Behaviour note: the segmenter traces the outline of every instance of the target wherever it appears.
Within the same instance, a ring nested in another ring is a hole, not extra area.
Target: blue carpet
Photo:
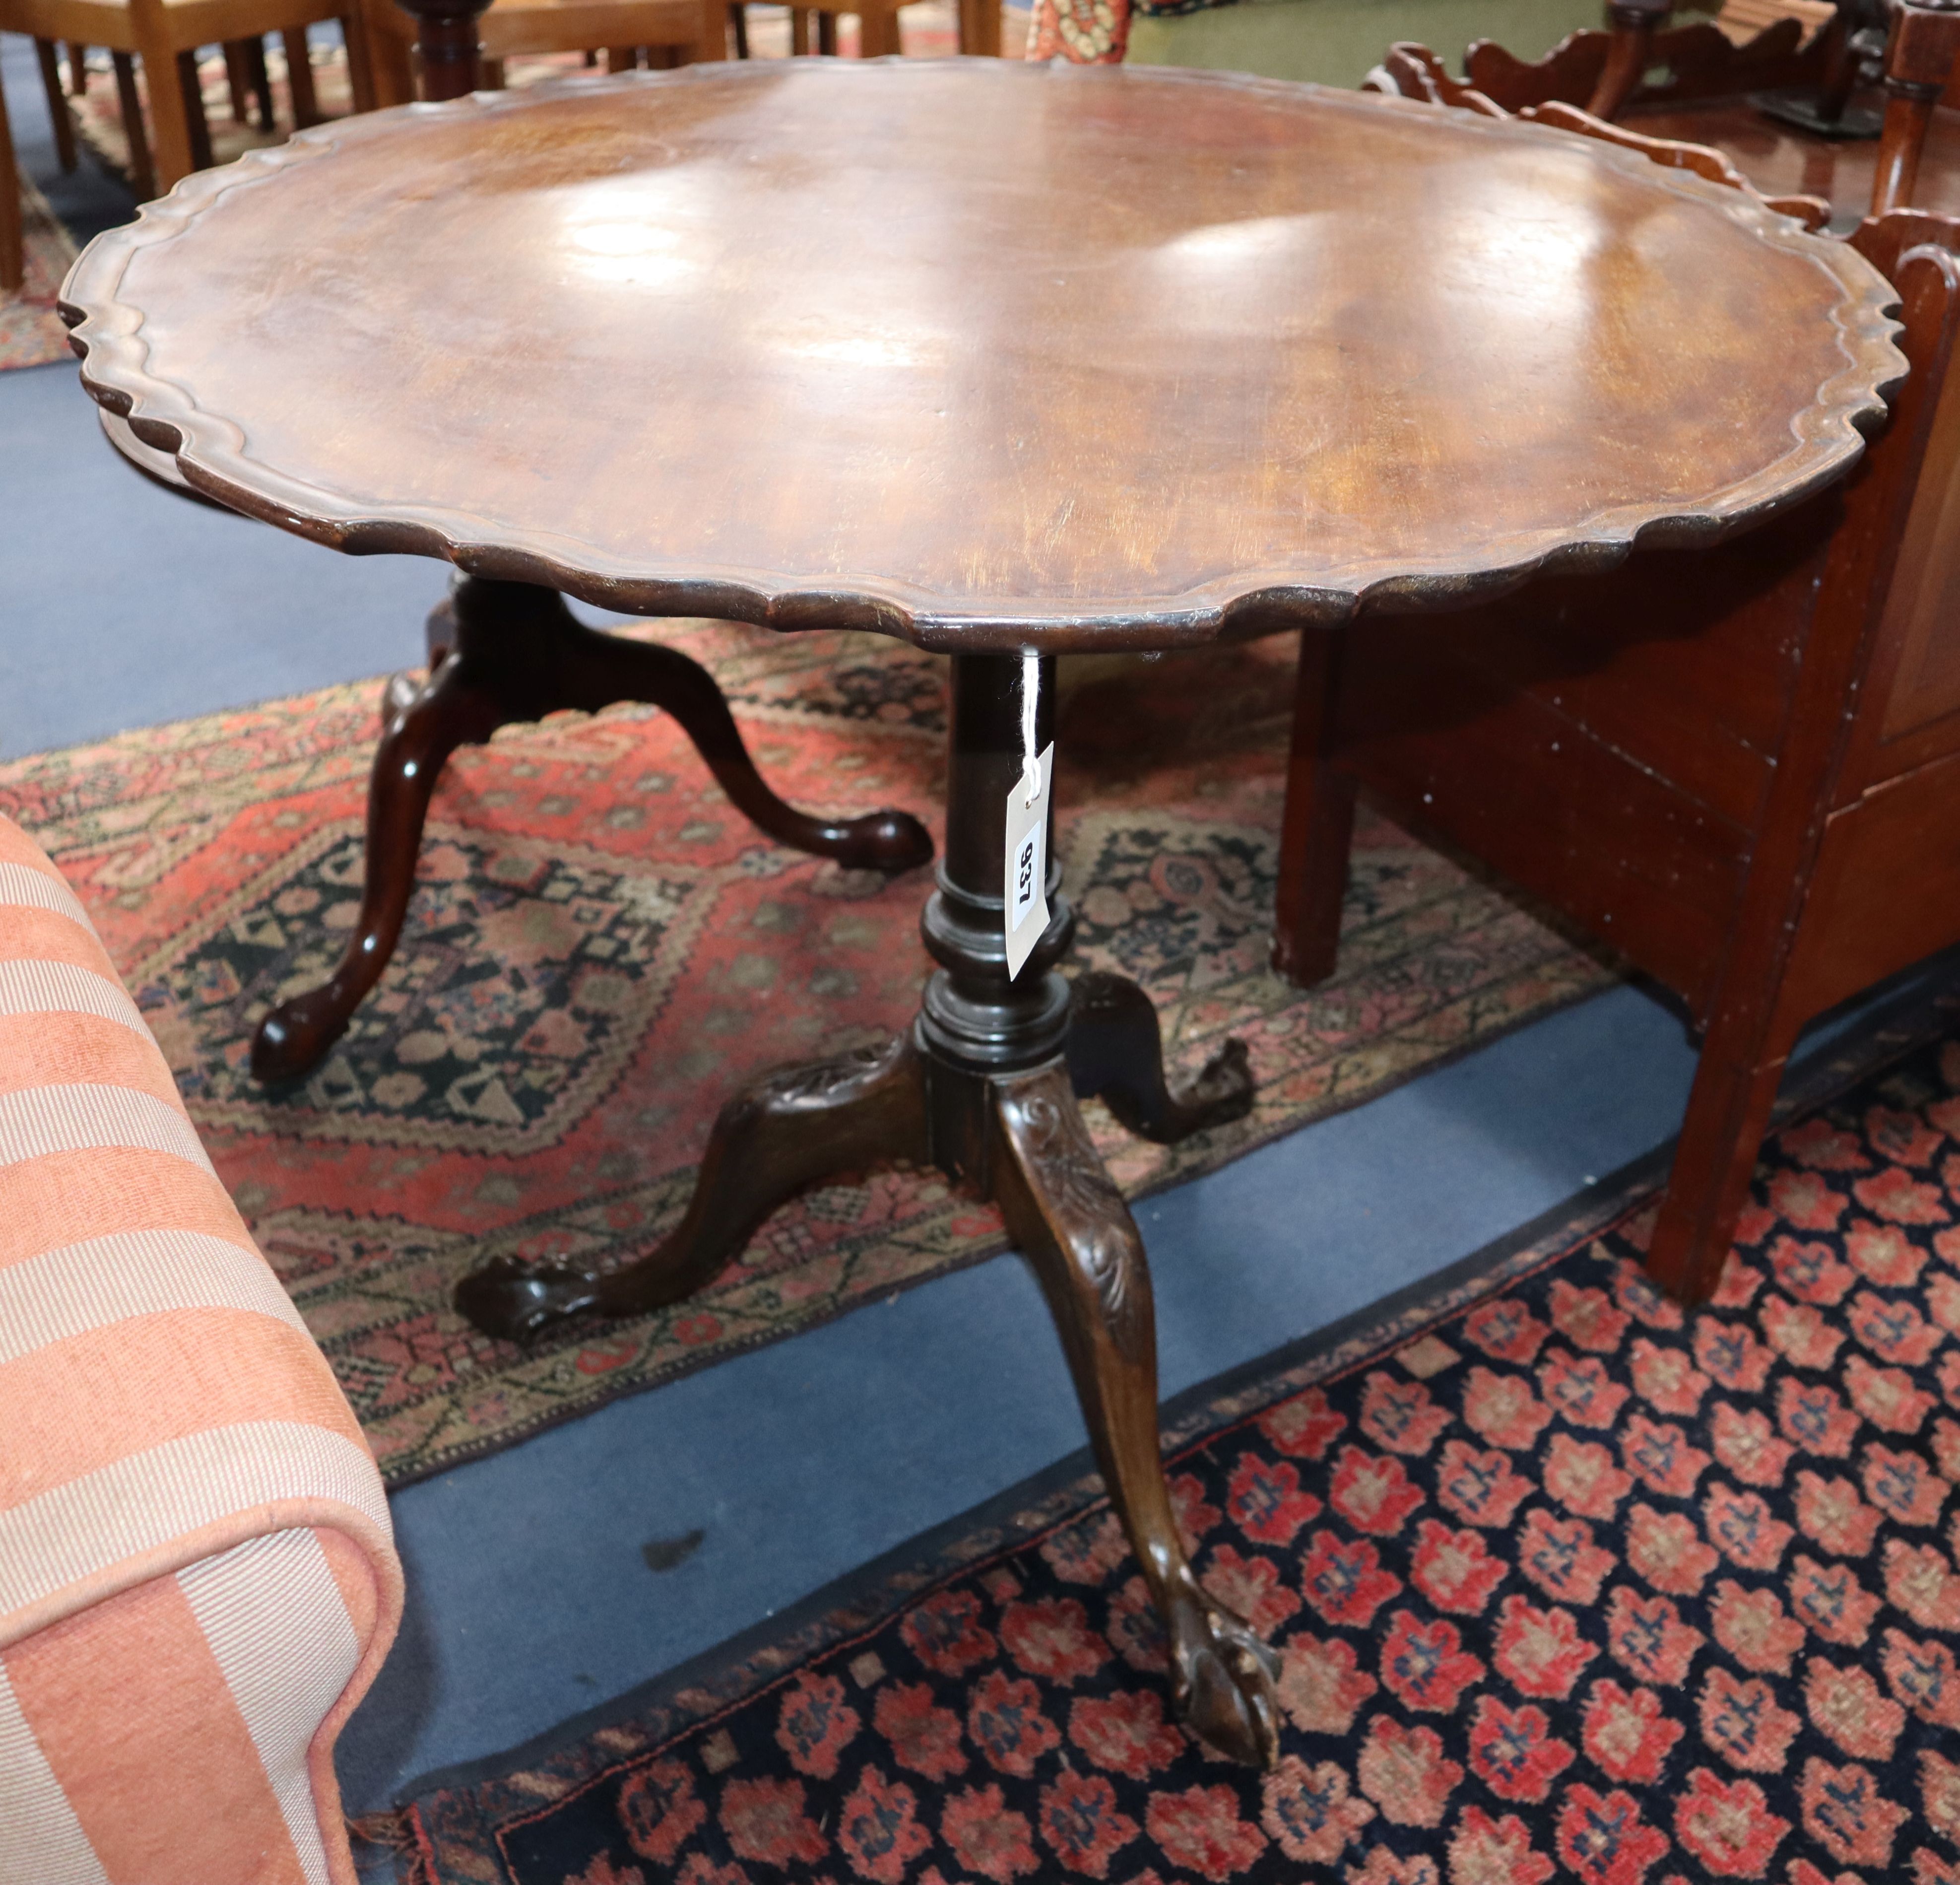
[[[282,533],[180,499],[129,470],[102,438],[72,361],[0,375],[0,756],[10,756],[100,737],[116,731],[291,693],[419,661],[422,618],[443,591],[447,570],[421,559],[339,558]],[[32,40],[0,35],[0,60],[19,160],[81,240],[133,215],[133,200],[84,148],[76,172],[64,177],[57,168]]]
[[[116,731],[288,694],[420,661],[422,617],[443,591],[446,571],[423,559],[339,558],[284,533],[178,498],[129,468],[102,438],[72,363],[0,374],[0,501],[7,522],[0,568],[0,756],[98,739]]]

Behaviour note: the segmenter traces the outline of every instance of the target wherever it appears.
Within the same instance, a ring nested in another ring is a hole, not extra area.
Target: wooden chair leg
[[[866,59],[898,55],[902,51],[899,17],[896,7],[860,12],[860,56]]]
[[[272,83],[263,36],[255,36],[243,43],[244,65],[248,92],[256,107],[255,123],[260,132],[270,133],[277,128]]]
[[[819,11],[816,17],[816,52],[822,56],[836,56],[838,50],[837,33],[837,14],[833,11]]]
[[[193,168],[198,170],[214,167],[215,158],[204,103],[198,49],[190,49],[177,56],[180,95],[183,97],[186,117],[186,129]]]
[[[792,56],[807,55],[810,50],[810,10],[804,8],[792,8],[791,12],[791,49]]]
[[[212,163],[209,132],[204,116],[196,49],[164,50],[154,56],[145,48],[141,53],[147,75],[156,183],[160,193],[169,191],[181,178]],[[173,68],[177,82],[170,82]]]
[[[390,36],[379,36],[370,32],[364,15],[355,7],[339,17],[346,53],[352,108],[357,113],[373,110],[383,105],[411,102],[415,94],[407,49]],[[394,95],[382,96],[384,82]]]
[[[729,5],[727,0],[697,0],[698,25],[695,38],[676,62],[680,64],[724,61],[730,56],[730,30],[739,9]],[[740,37],[746,40],[746,24],[742,27]]]
[[[963,55],[998,57],[1001,56],[1001,0],[958,0],[958,47]]]
[[[1766,1026],[1753,1017],[1737,1027],[1712,1025],[1700,1058],[1668,1184],[1650,1244],[1646,1266],[1656,1283],[1689,1305],[1707,1301],[1720,1282],[1797,1027],[1794,1022]]]
[[[222,47],[225,65],[231,113],[234,123],[243,126],[250,123],[249,78],[245,43],[241,40],[226,41]]]
[[[3,91],[0,91],[0,291],[18,291],[24,283],[24,221],[21,188]]]
[[[60,74],[56,46],[53,40],[37,38],[35,43],[49,110],[58,158],[62,172],[73,172],[78,161],[73,121]]]
[[[306,29],[304,26],[282,30],[281,38],[287,65],[294,129],[302,129],[322,122],[318,107]]]
[[[637,48],[630,46],[607,48],[606,53],[606,68],[609,73],[617,73],[636,69],[639,63]]]
[[[72,96],[80,97],[84,95],[87,85],[87,46],[71,41],[66,43],[66,56],[68,68],[68,88]]]
[[[479,62],[482,90],[499,91],[507,88],[504,63],[504,60],[485,58]]]
[[[729,26],[732,33],[735,58],[746,61],[751,57],[745,6],[740,0],[730,0],[727,10]]]
[[[111,53],[120,111],[129,153],[128,175],[132,189],[139,202],[148,201],[157,195],[156,177],[135,74],[134,55],[119,51]]]
[[[1335,966],[1351,844],[1356,790],[1354,778],[1332,759],[1344,638],[1341,631],[1303,632],[1278,861],[1271,964],[1276,973],[1300,985],[1309,986],[1332,974]]]

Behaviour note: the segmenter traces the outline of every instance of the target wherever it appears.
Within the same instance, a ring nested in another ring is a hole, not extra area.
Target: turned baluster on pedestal
[[[482,52],[478,24],[490,0],[400,0],[405,10],[415,17],[419,25],[415,50],[419,63],[421,97],[431,103],[463,97],[481,88]]]
[[[1618,112],[1644,75],[1655,32],[1665,24],[1672,10],[1672,0],[1612,0],[1606,11],[1612,36],[1605,62],[1586,108],[1592,114],[1610,120]]]

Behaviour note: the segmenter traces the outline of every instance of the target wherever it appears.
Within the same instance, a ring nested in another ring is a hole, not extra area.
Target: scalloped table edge
[[[1755,198],[1576,132],[1452,112],[1453,126],[1491,137],[1560,138],[1659,187],[1708,203],[1777,247],[1808,256],[1847,291],[1832,319],[1846,362],[1791,422],[1796,442],[1780,459],[1688,508],[1626,505],[1564,525],[1496,540],[1472,564],[1351,565],[1308,584],[1288,569],[1250,571],[1212,581],[1179,594],[1085,602],[982,597],[957,604],[884,578],[842,576],[822,588],[785,573],[721,568],[682,577],[613,565],[564,537],[502,527],[467,511],[409,505],[383,514],[250,460],[239,424],[199,407],[183,387],[149,372],[140,313],[115,298],[131,258],[142,249],[172,239],[225,193],[410,119],[514,109],[554,97],[676,83],[743,82],[743,66],[698,65],[667,72],[570,78],[336,120],[183,180],[127,225],[98,234],[76,260],[58,304],[111,441],[157,456],[127,455],[150,476],[342,552],[421,554],[484,577],[540,584],[620,613],[740,620],[784,631],[852,629],[885,633],[937,651],[1111,651],[1205,645],[1298,627],[1338,627],[1366,606],[1400,613],[1448,609],[1496,597],[1540,574],[1604,572],[1640,546],[1704,546],[1765,520],[1847,474],[1884,422],[1908,366],[1895,344],[1898,293],[1863,256],[1839,240],[1809,234]],[[987,70],[1091,82],[1197,83],[1291,95],[1317,92],[1348,107],[1435,113],[1427,102],[1230,73],[961,59]],[[850,82],[878,66],[923,62],[891,59],[811,63]]]

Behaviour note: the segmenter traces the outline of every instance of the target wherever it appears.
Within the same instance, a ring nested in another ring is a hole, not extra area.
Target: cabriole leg
[[[1037,1275],[1058,1326],[1102,1473],[1170,1639],[1173,1705],[1190,1731],[1221,1753],[1254,1766],[1270,1766],[1277,1758],[1277,1658],[1244,1622],[1217,1603],[1198,1585],[1180,1542],[1159,1453],[1153,1294],[1141,1237],[1122,1199],[1096,1155],[1062,1068],[1055,1068],[994,1083],[998,1135],[993,1187],[1010,1231]]]
[[[329,982],[282,1005],[262,1021],[252,1049],[252,1071],[259,1080],[291,1079],[310,1070],[344,1030],[355,1008],[374,985],[398,942],[430,797],[441,766],[458,744],[483,741],[498,726],[570,708],[593,712],[623,699],[657,705],[679,722],[729,799],[769,837],[851,868],[899,871],[928,861],[934,852],[931,836],[912,814],[890,809],[835,821],[798,811],[771,791],[752,762],[727,704],[709,672],[678,651],[591,630],[577,621],[554,590],[463,575],[426,625],[431,667],[427,683],[397,675],[386,686],[382,705],[383,731],[370,794],[368,883],[355,942]]]
[[[498,1338],[527,1342],[557,1322],[587,1310],[612,1316],[641,1313],[682,1300],[705,1285],[740,1253],[762,1221],[788,1199],[832,1173],[883,1160],[926,1158],[925,1100],[921,1065],[908,1036],[835,1059],[767,1074],[728,1101],[718,1116],[683,1220],[651,1254],[608,1275],[559,1263],[530,1263],[508,1257],[495,1259],[464,1278],[455,1291],[456,1307],[476,1326]]]
[[[416,861],[432,791],[442,766],[458,745],[483,742],[507,718],[495,690],[480,682],[473,661],[454,655],[439,666],[384,731],[371,772],[367,821],[366,871],[358,918],[343,959],[326,983],[278,1005],[262,1019],[253,1040],[250,1061],[252,1075],[261,1082],[292,1079],[311,1070],[344,1031],[355,1010],[380,978],[397,944],[412,890]]]

